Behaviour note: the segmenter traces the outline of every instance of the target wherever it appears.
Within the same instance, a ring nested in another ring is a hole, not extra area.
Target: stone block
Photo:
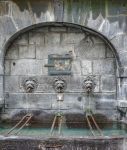
[[[116,100],[116,93],[108,93],[104,92],[102,93],[94,93],[92,99],[95,101],[105,102],[109,101]]]
[[[83,75],[87,75],[92,74],[92,61],[87,60],[83,60],[81,61],[82,73]]]
[[[10,75],[11,69],[11,61],[9,60],[5,60],[4,66],[5,65],[4,71],[5,75]]]
[[[94,60],[93,63],[93,74],[99,74],[97,75],[106,74],[113,74],[111,75],[115,74],[115,66],[116,68],[115,63],[113,59],[103,59],[101,60]]]
[[[107,76],[102,76],[101,79],[101,91],[104,92],[116,92],[116,77],[115,76],[105,75]]]
[[[4,75],[4,68],[3,61],[4,60],[0,59],[0,75]]]
[[[23,92],[25,91],[21,88],[20,83],[19,76],[5,76],[5,81],[4,79],[5,85],[5,90],[4,88],[5,92],[14,93],[18,93]]]
[[[28,43],[29,37],[28,33],[24,33],[18,37],[14,42],[17,44],[22,45],[27,45]]]
[[[77,111],[82,109],[83,108],[82,103],[81,101],[78,101],[79,94],[71,93],[67,93],[69,94],[64,94],[64,100],[62,104],[61,102],[61,109],[68,109],[68,112],[70,108],[72,110],[73,108],[73,111],[77,112]],[[52,108],[54,109],[58,109],[58,104],[56,100],[56,97],[54,97],[52,104]]]
[[[114,55],[112,51],[109,47],[106,47],[106,57],[109,58],[114,58]]]
[[[45,34],[45,45],[47,46],[48,45],[52,45],[50,46],[55,45],[57,44],[58,46],[60,43],[60,33],[52,33],[48,32],[50,33]]]
[[[102,39],[95,35],[91,35],[91,37],[94,42],[94,44],[104,44],[104,41]]]
[[[49,27],[40,27],[33,29],[32,32],[36,32],[40,33],[40,32],[44,33],[48,33],[49,31]]]
[[[24,94],[20,93],[22,94],[19,93],[15,94],[7,94],[6,92],[5,101],[7,105],[8,103],[8,108],[17,109],[27,109],[25,110],[33,109],[51,109],[51,107],[52,95],[50,94]]]
[[[6,54],[5,58],[8,59],[18,59],[19,57],[19,46],[16,44],[12,44],[8,49],[6,53]]]
[[[54,32],[66,32],[67,30],[67,28],[65,27],[51,27],[50,26],[49,31]]]
[[[118,33],[118,35],[114,37],[111,41],[112,43],[115,47],[117,49],[120,51],[126,51],[127,44],[126,40],[127,42],[127,35],[125,34],[121,34],[119,35]]]
[[[83,77],[79,75],[74,75],[70,77],[69,80],[66,80],[67,84],[67,88],[66,92],[82,92],[83,91],[82,86],[83,81]]]
[[[127,68],[125,67],[121,67],[119,73],[121,78],[122,77],[127,77]]]
[[[0,77],[0,105],[1,103],[1,102],[4,98],[4,92],[3,94],[4,90],[3,88],[4,86],[3,87],[4,81],[3,77],[4,78],[5,77],[1,76]]]
[[[89,45],[90,43],[87,45],[86,41],[83,42],[83,40],[77,47],[76,49],[78,53],[78,56],[82,58],[82,59],[87,58],[88,59],[92,59],[105,58],[105,48],[106,50],[105,44],[101,43],[96,44],[92,46]]]
[[[74,51],[74,46],[70,44],[68,45],[55,45],[49,46],[51,45],[43,46],[43,47],[39,45],[36,46],[36,58],[39,59],[48,59],[48,55],[53,54],[61,54],[59,55],[64,54],[65,54],[69,52],[70,51],[74,52],[72,51]]]
[[[20,45],[19,48],[19,58],[35,58],[35,45],[27,45],[29,46],[24,45]]]
[[[33,32],[29,32],[29,44],[35,44],[40,45],[44,45],[44,34],[43,33]]]
[[[101,110],[105,110],[116,109],[116,103],[118,102],[114,101],[112,101],[108,102],[110,101],[105,102],[101,101],[103,102],[96,102],[96,109]]]
[[[61,36],[61,42],[63,45],[68,44],[77,44],[85,37],[84,33],[63,33]]]
[[[43,73],[43,72],[47,69],[43,67],[45,63],[41,60],[29,59],[22,59],[18,60],[12,60],[11,63],[11,75],[42,75]]]
[[[75,27],[68,27],[67,29],[68,33],[83,33],[83,31],[82,30]]]
[[[119,53],[119,55],[120,61],[123,67],[127,67],[127,51],[126,51]]]
[[[81,65],[80,61],[73,61],[72,64],[72,74],[76,74],[81,75]]]

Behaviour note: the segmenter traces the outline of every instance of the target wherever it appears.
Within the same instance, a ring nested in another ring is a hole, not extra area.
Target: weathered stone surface
[[[113,52],[112,51],[109,47],[106,47],[106,57],[109,58],[113,58],[114,56]]]
[[[119,15],[126,14],[127,10],[127,2],[125,1],[120,1],[122,2],[113,0],[112,1],[108,1],[108,3],[109,15],[113,16],[114,15]],[[115,8],[114,6],[115,3]]]
[[[116,90],[116,80],[115,76],[102,76],[101,79],[101,91],[104,92],[115,92]]]
[[[11,18],[6,16],[0,16],[0,25],[1,23],[0,30],[0,34],[4,36],[4,35],[8,36],[6,35],[11,35],[15,33],[16,31],[15,25],[13,23]]]
[[[0,104],[3,104],[4,96],[4,89],[3,84],[4,86],[4,81],[3,76],[0,76]]]
[[[11,69],[11,61],[10,60],[6,60],[5,62],[5,66],[4,71],[5,75],[10,75]]]
[[[64,2],[62,2],[64,1],[54,0],[54,11],[55,17],[55,21],[60,21],[58,22],[63,21],[63,16]]]
[[[77,74],[81,75],[81,65],[80,61],[73,61],[72,66],[72,74]]]
[[[104,59],[102,60],[94,60],[93,63],[93,73],[96,74],[115,74],[114,61],[113,59],[109,59],[105,60]]]
[[[15,41],[16,44],[23,45],[27,45],[29,40],[29,34],[27,33],[23,33],[25,34],[20,35]]]
[[[120,53],[119,54],[119,55],[122,66],[126,67],[127,65],[127,51],[125,51]]]
[[[61,43],[65,45],[66,44],[77,44],[83,39],[85,35],[82,33],[73,33],[67,34],[69,33],[64,33],[61,35],[62,37]]]
[[[5,55],[6,59],[18,59],[19,57],[19,46],[16,44],[12,44],[9,48],[9,49],[6,53],[6,57]]]
[[[87,60],[83,60],[81,63],[82,69],[82,73],[83,75],[87,75],[92,74],[92,61]]]
[[[14,93],[21,92],[24,90],[22,89],[21,88],[19,80],[19,76],[5,76],[4,82],[5,84],[5,90],[4,88],[5,92],[9,92]]]
[[[67,80],[66,79],[67,83],[67,90],[65,91],[70,92],[81,92],[83,90],[82,87],[83,81],[83,77],[82,77],[79,75],[73,75],[73,76],[69,78],[69,81]]]
[[[96,102],[96,109],[99,110],[110,110],[114,109],[115,111],[116,107],[116,101],[109,101],[111,102],[107,101],[109,102],[105,102],[101,101],[103,102]]]
[[[55,44],[51,46],[49,45],[46,46],[36,45],[36,58],[39,59],[47,59],[48,57],[48,55],[53,54],[66,54],[70,52],[68,51],[72,51],[73,53],[74,49],[74,45],[68,44],[70,45],[55,45]]]
[[[22,150],[22,149],[26,150],[30,149],[33,150],[37,150],[39,146],[45,149],[47,145],[47,147],[52,147],[55,145],[59,144],[59,148],[58,149],[62,148],[64,150],[69,150],[78,149],[82,150],[87,149],[98,150],[102,149],[105,150],[109,149],[116,150],[121,150],[125,148],[126,144],[126,138],[120,137],[111,138],[113,137],[107,138],[89,138],[91,139],[85,138],[60,138],[62,137],[54,138],[47,138],[47,137],[40,140],[40,137],[31,138],[25,137],[21,138],[13,138],[13,140],[10,138],[8,137],[3,140],[4,139],[1,139],[0,144],[0,148],[3,149],[9,150],[11,149],[18,150]],[[52,149],[54,149],[53,147]]]
[[[19,58],[35,58],[35,45],[30,45],[24,46],[26,45],[20,45],[19,48]]]
[[[34,32],[30,32],[29,35],[29,44],[35,44],[44,45],[44,34],[42,33]]]
[[[57,45],[55,44],[59,45],[60,43],[60,33],[49,33],[45,35],[45,45],[50,45],[48,44],[53,45]]]
[[[1,1],[0,4],[0,16],[7,15],[8,15],[9,9],[9,3],[5,1]]]
[[[51,109],[52,95],[50,94],[8,94],[7,92],[5,100],[8,105],[9,108],[20,109],[24,109],[24,108],[28,110],[29,109]]]
[[[126,51],[127,44],[126,39],[127,41],[127,35],[125,34],[121,34],[116,36],[111,40],[111,41],[115,47],[118,51]]]
[[[77,50],[79,54],[78,54],[82,59],[85,58],[92,59],[105,58],[105,45],[102,43],[90,45],[90,43],[87,43],[87,45],[85,40],[84,42],[82,41],[77,48]]]
[[[82,85],[85,78],[89,75],[93,75],[95,84],[96,84],[92,98],[91,107],[95,113],[100,110],[101,111],[106,111],[107,107],[99,105],[96,111],[96,102],[103,100],[104,102],[109,101],[116,99],[116,94],[114,90],[116,87],[115,76],[114,76],[116,67],[112,53],[100,39],[96,37],[92,36],[92,41],[94,41],[95,45],[87,44],[86,45],[82,44],[82,38],[84,41],[85,34],[80,32],[75,33],[70,30],[63,30],[63,28],[53,26],[49,27],[49,25],[44,31],[43,28],[44,27],[35,29],[24,34],[18,39],[13,42],[19,47],[17,48],[13,47],[13,49],[9,47],[6,55],[5,66],[5,72],[7,76],[5,76],[5,103],[8,104],[7,108],[10,109],[10,113],[15,114],[17,109],[21,111],[29,108],[33,111],[35,109],[39,109],[46,110],[47,113],[50,109],[50,113],[56,113],[58,108],[58,104],[56,94],[53,88],[53,81],[58,76],[48,76],[48,68],[43,66],[48,63],[48,54],[66,54],[72,51],[72,66],[71,70],[72,74],[71,76],[62,76],[67,83],[67,89],[65,90],[63,103],[61,105],[61,109],[66,113],[83,113],[88,104],[88,95],[83,90]],[[28,78],[33,77],[37,79],[38,86],[33,93],[27,94],[22,85],[23,80]],[[109,87],[108,83],[114,83],[114,85]],[[80,50],[83,50],[84,54],[80,53]],[[107,115],[112,114],[111,110]],[[108,78],[106,76],[107,74]]]
[[[44,67],[43,67],[45,63],[42,63],[44,62],[40,60],[24,59],[20,59],[16,61],[14,59],[11,63],[11,75],[39,75],[41,74],[42,76],[42,72],[44,71],[42,71]]]
[[[51,27],[50,30],[52,32],[67,32],[67,27]]]

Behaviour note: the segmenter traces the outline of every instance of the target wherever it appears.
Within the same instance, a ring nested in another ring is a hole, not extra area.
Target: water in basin
[[[104,136],[126,136],[127,134],[127,125],[123,123],[120,123],[114,122],[109,124],[105,123],[102,123],[100,126]],[[37,126],[39,125],[29,125],[31,126],[26,126],[26,127],[22,129],[18,135],[23,136],[41,137],[45,137],[50,136],[50,129],[52,128],[47,128],[41,127],[41,125]],[[73,128],[63,127],[62,130],[61,136],[66,137],[81,137],[92,136],[92,135],[89,128]],[[1,124],[0,125],[0,135],[3,135],[9,131],[12,127],[11,125]],[[55,129],[54,132],[57,137],[57,129]],[[95,132],[97,136],[98,134],[97,130],[96,130],[93,131]]]

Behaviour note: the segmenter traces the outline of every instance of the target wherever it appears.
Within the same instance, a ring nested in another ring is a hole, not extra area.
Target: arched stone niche
[[[88,76],[92,76],[95,82],[96,86],[92,97],[92,101],[91,106],[94,110],[95,113],[102,113],[107,116],[114,117],[115,108],[117,97],[117,77],[119,76],[119,72],[120,64],[118,56],[115,50],[109,41],[105,37],[98,33],[88,28],[82,27],[77,25],[65,23],[48,23],[46,24],[41,24],[27,28],[14,35],[5,46],[6,50],[4,64],[5,68],[4,73],[4,106],[5,106],[4,110],[9,118],[15,118],[14,116],[30,111],[34,112],[39,111],[43,118],[46,114],[54,114],[57,110],[57,105],[56,94],[52,86],[54,79],[60,75],[53,76],[49,75],[47,67],[43,67],[48,63],[48,55],[55,54],[63,55],[68,54],[70,51],[72,56],[71,67],[71,74],[67,75],[63,74],[62,77],[67,83],[67,88],[64,94],[64,101],[61,107],[62,107],[63,112],[67,113],[82,114],[86,108],[88,104],[87,102],[88,100],[82,88],[83,80]],[[32,93],[27,93],[24,87],[24,82],[30,78],[36,80],[37,85],[35,89]]]

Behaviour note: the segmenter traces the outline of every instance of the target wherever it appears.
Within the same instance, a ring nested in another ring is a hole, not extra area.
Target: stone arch
[[[85,32],[87,32],[93,35],[95,35],[104,41],[106,45],[107,44],[109,46],[112,51],[113,54],[116,59],[117,66],[118,72],[118,76],[122,75],[121,74],[121,70],[122,72],[121,68],[122,68],[120,57],[115,47],[114,46],[107,37],[100,32],[99,32],[94,29],[87,27],[77,24],[64,22],[42,22],[44,23],[40,23],[32,25],[31,25],[22,29],[18,31],[10,37],[3,47],[2,54],[4,56],[0,56],[2,57],[3,66],[4,64],[4,59],[6,52],[7,49],[14,40],[20,35],[28,31],[35,29],[39,27],[53,26],[57,26],[61,27],[63,26],[68,27],[72,27],[76,28]]]
[[[18,37],[22,36],[22,34],[33,31],[37,30],[39,28],[43,28],[47,27],[51,29],[52,27],[55,28],[59,28],[59,32],[63,32],[60,30],[62,27],[66,28],[66,32],[68,33],[68,28],[74,28],[75,30],[70,32],[76,33],[75,32],[83,33],[83,35],[88,35],[83,37],[79,42],[81,45],[87,39],[83,38],[88,36],[96,37],[102,41],[105,45],[109,47],[109,50],[111,50],[113,54],[112,60],[107,64],[106,65],[107,68],[111,68],[108,71],[108,72],[105,77],[105,71],[102,73],[103,75],[99,77],[99,75],[97,75],[98,71],[96,74],[98,77],[96,78],[96,82],[99,83],[101,79],[102,81],[104,86],[106,81],[106,88],[103,86],[104,89],[101,90],[103,91],[101,94],[100,86],[100,84],[98,89],[96,89],[96,93],[97,93],[95,97],[101,101],[103,97],[102,95],[104,94],[105,99],[113,101],[113,105],[116,98],[116,90],[117,84],[115,78],[116,80],[116,69],[118,69],[118,73],[121,66],[121,65],[119,57],[114,47],[106,37],[99,33],[89,28],[75,24],[69,23],[48,22],[46,23],[42,23],[35,25],[30,26],[19,31],[12,36],[5,45],[3,51],[3,65],[5,64],[4,59],[6,55],[6,53],[10,46],[14,42],[15,42]],[[12,109],[13,103],[17,103],[16,101],[17,99],[21,100],[21,105],[17,104],[15,105],[16,109],[22,107],[23,103],[23,98],[27,100],[27,94],[30,100],[33,97],[30,97],[33,94],[34,97],[34,93],[31,94],[31,95],[26,93],[22,85],[21,92],[18,83],[18,88],[12,89],[10,87],[9,91],[11,89],[12,91],[10,93],[11,96],[9,98],[8,89],[4,90],[6,96],[5,99],[5,103],[8,102],[11,104],[12,113],[13,111],[16,112]],[[73,80],[75,85],[77,85],[76,90],[72,84],[72,90],[70,87],[70,94],[72,91],[72,95],[67,95],[68,99],[74,97],[76,102],[77,102],[74,107],[74,109],[78,107],[79,110],[79,102],[82,98],[79,96],[82,91],[82,80],[83,82],[82,76],[87,76],[87,72],[80,71],[83,72],[80,76],[75,78],[71,81],[71,77],[68,79],[70,83],[73,83]],[[11,74],[11,85],[13,88],[13,83],[16,79],[15,80],[14,76],[18,76],[18,78],[16,82],[19,82],[19,76],[22,75],[24,80],[25,79],[25,75],[29,77],[29,74],[22,74],[21,69],[20,72],[16,71],[16,74]],[[35,93],[35,97],[37,96],[38,101],[41,102],[42,98],[43,100],[47,100],[44,96],[40,98],[38,92],[39,94],[39,90]],[[7,86],[4,88],[9,87],[10,82],[9,84],[7,77],[10,76],[5,74],[6,83],[4,80],[4,84]],[[42,92],[41,90],[40,94],[45,94],[48,90],[48,92],[51,91],[50,96],[51,96],[55,93],[51,92],[54,90],[50,87],[51,88],[46,91]],[[111,89],[112,93],[110,92],[110,88],[106,89],[107,85],[110,84],[110,80],[112,84]],[[105,62],[110,59],[108,57],[103,63],[102,68],[105,66]],[[79,65],[80,66],[79,70],[83,70],[81,69],[85,66],[83,63],[82,67]],[[79,90],[76,95],[73,95],[77,89]],[[100,58],[99,49],[97,51],[99,55],[99,59]],[[78,64],[81,64],[82,62],[79,60]],[[97,61],[95,61],[99,64],[98,67],[101,63]],[[102,56],[101,58],[103,59],[107,58]],[[15,63],[12,62],[12,65],[15,66]],[[51,30],[48,29],[49,35]],[[46,54],[46,58],[48,58],[49,52],[47,56]],[[87,68],[89,67],[89,63],[87,60],[88,64]],[[14,69],[19,68],[20,68],[20,64],[19,66]],[[43,76],[47,76],[47,74],[43,74]],[[76,82],[79,82],[79,79],[81,82],[77,84]],[[114,107],[112,105],[111,112]],[[42,79],[46,81],[47,78]],[[108,64],[112,64],[109,67]],[[39,76],[41,76],[41,73],[39,73]],[[15,89],[18,90],[15,93]],[[16,95],[16,98],[12,97]],[[82,47],[80,50],[83,51]],[[90,61],[92,67],[92,60],[91,62]],[[38,75],[36,72],[35,76]],[[108,83],[107,80],[107,75],[108,77]],[[51,104],[54,108],[53,104],[55,103]],[[50,78],[49,75],[48,78]],[[33,62],[32,65],[34,64]],[[73,70],[74,72],[74,67]],[[113,72],[112,70],[113,67]],[[31,76],[30,77],[32,80]],[[73,106],[68,106],[71,107]]]

